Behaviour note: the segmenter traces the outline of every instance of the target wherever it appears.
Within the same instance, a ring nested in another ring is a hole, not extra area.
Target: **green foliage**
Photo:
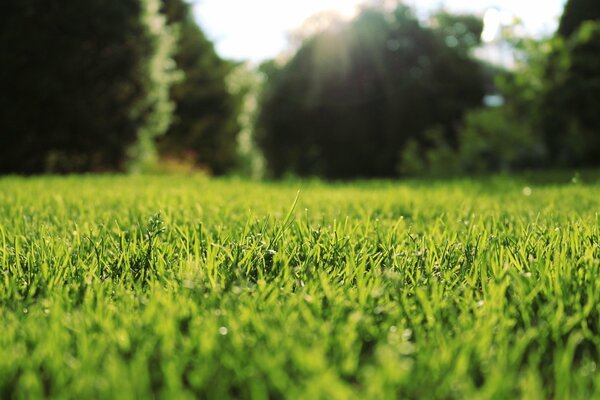
[[[0,172],[38,173],[44,171],[78,171],[123,169],[132,157],[142,166],[152,160],[152,140],[166,130],[172,109],[167,96],[174,65],[170,59],[172,44],[171,34],[159,13],[157,0],[126,0],[117,2],[68,0],[58,3],[7,0],[0,5],[0,63],[3,69],[0,75]]]
[[[470,40],[480,26],[473,27],[473,19],[440,15],[433,27],[422,26],[407,7],[400,6],[391,12],[367,7],[353,22],[337,23],[307,39],[289,62],[281,67],[273,63],[262,68],[268,78],[262,97],[257,129],[257,140],[265,156],[269,172],[274,176],[281,176],[288,171],[302,176],[318,175],[331,178],[395,176],[400,154],[409,140],[414,139],[421,147],[427,143],[425,132],[436,125],[442,127],[444,139],[452,145],[456,145],[456,126],[466,109],[480,105],[483,97],[485,80],[481,66],[469,56]]]
[[[134,177],[2,178],[0,187],[0,398],[308,398],[356,399],[413,398],[558,398],[591,399],[600,397],[600,380],[596,369],[600,361],[600,222],[598,214],[599,176],[597,172],[572,181],[560,174],[553,183],[532,184],[537,178],[493,178],[486,181],[425,182],[377,182],[329,185],[306,181],[298,197],[296,183],[254,183],[238,180],[210,180],[200,177]]]
[[[496,83],[506,101],[506,106],[493,110],[472,111],[467,115],[462,132],[459,154],[464,172],[473,172],[511,170],[535,167],[587,167],[600,165],[600,124],[597,116],[600,94],[600,22],[582,21],[578,22],[579,27],[566,38],[559,34],[551,38],[537,40],[515,37],[507,37],[515,50],[517,64],[514,70],[501,73]],[[569,20],[574,2],[567,5],[563,21]],[[594,12],[590,10],[586,15],[593,19]]]
[[[172,121],[173,108],[174,104],[169,98],[171,87],[177,78],[176,66],[172,58],[176,44],[172,28],[166,25],[165,17],[160,12],[160,0],[144,0],[147,5],[141,18],[147,27],[150,38],[154,46],[153,52],[147,61],[148,75],[146,83],[147,91],[142,103],[139,107],[152,110],[144,124],[138,128],[138,140],[130,150],[128,159],[132,160],[129,166],[129,170],[146,170],[156,165],[156,157],[155,140],[166,132]]]
[[[254,179],[258,179],[264,176],[264,160],[260,151],[256,144],[254,128],[255,128],[258,111],[258,104],[260,93],[264,84],[264,75],[254,67],[248,63],[244,63],[237,66],[228,77],[228,84],[230,91],[241,98],[241,104],[238,116],[240,131],[238,137],[238,159],[237,166],[235,171],[238,175]]]
[[[419,176],[424,176],[428,171],[427,166],[423,159],[421,146],[419,144],[415,139],[409,139],[402,150],[400,156],[400,161],[397,168],[398,175],[412,177]]]
[[[562,40],[555,38],[534,39],[527,37],[518,37],[508,36],[507,41],[514,48],[515,66],[512,70],[500,72],[496,79],[496,85],[504,99],[514,113],[521,118],[530,118],[532,124],[536,124],[542,99],[547,86],[547,71],[555,50]]]
[[[455,150],[444,138],[443,129],[439,127],[434,127],[425,132],[425,137],[427,140],[424,145],[419,144],[416,140],[411,139],[404,148],[400,157],[400,163],[398,167],[398,173],[402,176],[442,178],[447,178],[455,176],[459,174],[459,163],[458,156]]]
[[[483,23],[482,19],[474,15],[461,15],[453,14],[443,11],[434,15],[431,20],[431,24],[442,37],[449,47],[456,47],[468,51],[478,46],[481,42],[481,36],[483,29]]]
[[[539,167],[545,164],[545,150],[542,139],[535,134],[535,130],[527,120],[522,118],[509,106],[474,110],[466,114],[463,127],[460,132],[458,156],[460,160],[462,170],[469,173],[497,172],[501,171],[506,172]]]
[[[402,153],[399,168],[400,176],[410,176],[444,178],[466,175],[474,175],[498,172],[511,172],[529,169],[539,169],[547,164],[547,153],[542,139],[528,119],[521,117],[509,104],[501,107],[476,109],[466,112],[459,134],[456,148],[452,147],[444,138],[440,129],[429,130],[426,134],[428,141],[424,146],[414,141],[409,142]]]
[[[546,148],[547,153],[545,165],[555,167],[580,167],[600,165],[600,124],[597,116],[600,94],[600,21],[595,21],[597,7],[588,2],[570,1],[566,6],[559,30],[553,38],[538,40],[512,38],[520,58],[517,68],[512,74],[505,74],[499,81],[499,86],[510,108],[511,113],[510,120],[527,122],[539,142]]]
[[[237,164],[237,138],[240,128],[237,118],[244,93],[232,94],[227,85],[227,79],[235,64],[223,60],[216,54],[212,42],[208,40],[194,19],[190,4],[183,0],[162,0],[163,10],[171,27],[176,27],[178,33],[177,50],[174,56],[177,66],[183,73],[183,78],[172,87],[170,96],[175,105],[174,119],[166,134],[160,141],[161,152],[165,155],[187,158],[192,157],[198,165],[216,174],[222,174],[229,171]]]

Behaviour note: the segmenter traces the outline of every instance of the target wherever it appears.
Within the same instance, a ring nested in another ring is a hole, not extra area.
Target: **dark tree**
[[[183,0],[162,0],[163,10],[170,25],[177,27],[178,35],[177,50],[174,57],[178,68],[184,73],[182,79],[172,87],[170,96],[175,105],[174,119],[165,136],[160,139],[160,149],[163,154],[177,156],[192,155],[198,164],[216,174],[222,174],[230,170],[237,164],[237,136],[240,129],[237,119],[241,99],[228,91],[226,79],[235,64],[223,60],[216,54],[212,42],[208,40],[194,20],[189,4]]]
[[[600,21],[583,23],[566,41],[559,41],[560,44],[551,56],[546,73],[546,89],[540,104],[540,123],[551,157],[551,163],[560,166],[600,166],[600,120],[598,113],[600,106]]]
[[[600,19],[600,1],[596,0],[568,0],[565,6],[563,14],[561,18],[558,33],[564,37],[567,38],[573,34],[580,26],[585,21],[591,21]]]
[[[422,26],[408,8],[401,6],[391,13],[375,9],[366,9],[352,22],[338,24],[306,40],[292,59],[280,69],[272,63],[262,67],[269,78],[262,97],[257,129],[257,141],[264,153],[269,171],[276,177],[288,172],[302,175],[319,175],[331,178],[382,177],[395,175],[402,148],[413,137],[424,146],[428,145],[425,133],[430,127],[440,127],[447,143],[456,143],[457,125],[466,109],[480,105],[484,94],[484,77],[480,65],[469,56],[468,48],[475,44],[480,26],[464,19],[443,17],[435,29]]]
[[[33,0],[5,0],[0,3],[0,172],[37,173],[49,170],[61,172],[122,169],[132,157],[142,157],[152,140],[166,128],[170,114],[168,99],[169,71],[169,36],[162,23],[156,0],[122,0],[118,1],[90,0],[37,1]]]

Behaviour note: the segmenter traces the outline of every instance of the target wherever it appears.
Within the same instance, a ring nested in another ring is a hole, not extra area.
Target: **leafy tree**
[[[435,14],[431,20],[431,24],[442,37],[449,47],[456,47],[468,51],[481,44],[481,36],[483,29],[483,23],[482,19],[476,16],[468,14],[452,14],[442,11]]]
[[[142,163],[152,156],[152,139],[164,132],[168,124],[171,111],[168,94],[173,64],[170,58],[172,39],[159,12],[159,0],[122,0],[114,3],[101,0],[71,0],[44,2],[29,0],[5,0],[0,5],[0,62],[2,69],[0,82],[0,172],[36,173],[46,171],[78,171],[124,169],[132,158]]]
[[[538,82],[533,86],[539,94],[529,105],[530,110],[538,129],[542,132],[544,141],[549,153],[549,165],[562,167],[569,166],[600,166],[600,123],[597,118],[598,100],[600,94],[600,4],[594,1],[578,0],[569,0],[565,6],[558,31],[554,37],[541,43],[536,47],[544,49],[545,58],[543,63],[533,63],[544,67],[535,69],[538,73],[520,77],[524,81]],[[536,49],[532,54],[540,53]],[[529,79],[535,74],[535,79]]]
[[[600,21],[587,21],[566,40],[559,37],[554,40],[555,45],[546,74],[546,85],[540,106],[540,124],[554,164],[562,166],[600,166],[600,122],[598,115],[600,92]]]
[[[464,116],[459,133],[459,144],[456,154],[459,173],[465,174],[496,172],[501,171],[507,172],[525,169],[540,168],[547,164],[547,149],[540,125],[541,104],[547,85],[544,76],[548,64],[548,60],[555,48],[554,39],[537,40],[515,36],[511,29],[506,29],[504,39],[513,47],[515,58],[515,67],[507,70],[500,68],[495,71],[495,88],[502,96],[504,104],[496,107],[485,107],[468,111]]]
[[[484,93],[484,76],[480,65],[469,56],[470,43],[464,34],[472,28],[465,25],[460,37],[447,29],[456,28],[457,21],[447,18],[434,27],[422,26],[408,7],[400,6],[391,12],[373,8],[364,9],[356,19],[348,23],[339,23],[305,40],[293,58],[281,68],[272,62],[261,69],[269,77],[262,96],[257,128],[257,140],[264,153],[269,171],[276,177],[288,172],[302,175],[320,175],[331,178],[395,176],[402,149],[410,138],[422,146],[433,145],[425,133],[429,128],[439,126],[445,141],[451,145],[456,144],[456,127],[466,109],[481,104]]]
[[[216,53],[212,44],[206,37],[194,20],[189,4],[183,0],[162,0],[163,10],[170,25],[177,27],[178,35],[177,50],[174,57],[178,68],[183,72],[183,78],[172,87],[170,96],[175,105],[174,119],[165,136],[160,139],[160,149],[163,154],[176,156],[191,155],[199,165],[209,169],[214,173],[221,174],[230,170],[235,166],[237,159],[237,136],[240,129],[237,119],[238,112],[241,102],[240,96],[233,95],[228,88],[227,79],[235,64],[222,60]]]
[[[596,2],[568,1],[558,31],[554,37],[537,40],[511,36],[507,37],[517,54],[517,64],[514,70],[500,75],[497,84],[506,101],[505,106],[496,109],[472,111],[466,116],[461,133],[459,156],[462,166],[467,172],[480,171],[509,170],[544,166],[563,167],[600,166],[600,125],[596,117],[600,90],[600,23],[593,20],[598,18]]]

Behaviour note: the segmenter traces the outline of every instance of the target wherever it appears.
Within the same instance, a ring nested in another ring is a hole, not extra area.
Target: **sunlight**
[[[345,18],[350,18],[355,15],[359,5],[368,2],[366,0],[202,0],[195,3],[194,12],[201,26],[207,33],[210,39],[215,41],[218,53],[222,56],[230,59],[260,61],[274,57],[287,47],[289,33],[299,28],[306,19],[320,12],[333,11]],[[559,15],[565,0],[545,0],[544,8],[535,3],[521,0],[503,0],[500,7],[495,0],[482,0],[476,2],[472,0],[406,0],[405,3],[415,8],[419,17],[424,19],[433,11],[442,7],[455,12],[475,13],[482,16],[488,9],[496,10],[488,12],[484,38],[486,42],[493,40],[496,36],[506,14],[519,17],[529,33],[547,33],[555,29]]]
[[[262,59],[270,57],[285,47],[287,33],[299,27],[309,17],[322,11],[334,11],[344,17],[350,18],[356,14],[357,6],[365,0],[308,0],[289,2],[277,0],[238,1],[234,0],[206,0],[195,4],[195,13],[201,21],[203,27],[207,29],[218,42],[218,49],[221,54],[235,58]],[[243,35],[244,40],[239,39]]]
[[[481,37],[483,41],[487,43],[493,41],[497,38],[501,24],[501,18],[499,10],[495,8],[491,8],[485,13],[483,21],[484,23],[484,28]]]
[[[512,24],[516,21],[516,17],[509,12],[500,10],[494,7],[492,7],[486,11],[483,18],[484,28],[481,37],[485,43],[489,43],[495,41],[500,36],[500,32],[503,26],[508,26]]]

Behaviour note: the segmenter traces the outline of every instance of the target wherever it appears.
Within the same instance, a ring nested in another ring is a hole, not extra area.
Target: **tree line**
[[[506,28],[502,38],[513,50],[517,59],[514,68],[491,65],[474,56],[474,49],[481,45],[482,20],[473,16],[439,12],[426,21],[418,20],[411,9],[401,5],[392,10],[374,7],[365,9],[353,22],[335,24],[305,40],[290,61],[282,65],[271,62],[262,67],[268,79],[262,94],[256,137],[266,159],[269,175],[277,177],[289,174],[335,178],[419,176],[446,176],[545,168],[600,167],[600,3],[593,0],[568,0],[556,34],[544,39],[523,38]],[[502,99],[503,103],[488,107],[482,102],[485,95]]]
[[[516,52],[516,67],[504,68],[487,63],[475,56],[483,27],[480,17],[437,12],[425,21],[417,18],[411,8],[400,4],[391,9],[371,4],[350,21],[334,20],[303,38],[287,61],[267,61],[251,74],[262,77],[262,85],[249,85],[257,89],[257,106],[249,107],[245,90],[232,90],[231,77],[239,73],[239,65],[221,58],[194,19],[190,4],[183,0],[62,1],[6,0],[0,6],[0,173],[86,172],[148,170],[160,159],[185,160],[214,174],[226,174],[246,163],[238,150],[238,133],[252,125],[251,141],[264,159],[267,176],[319,176],[328,178],[389,177],[420,175],[450,175],[531,168],[600,166],[600,120],[597,115],[600,93],[600,5],[594,0],[568,0],[556,34],[536,41],[505,32],[505,39]],[[486,94],[503,98],[503,104],[492,107],[482,104]]]

